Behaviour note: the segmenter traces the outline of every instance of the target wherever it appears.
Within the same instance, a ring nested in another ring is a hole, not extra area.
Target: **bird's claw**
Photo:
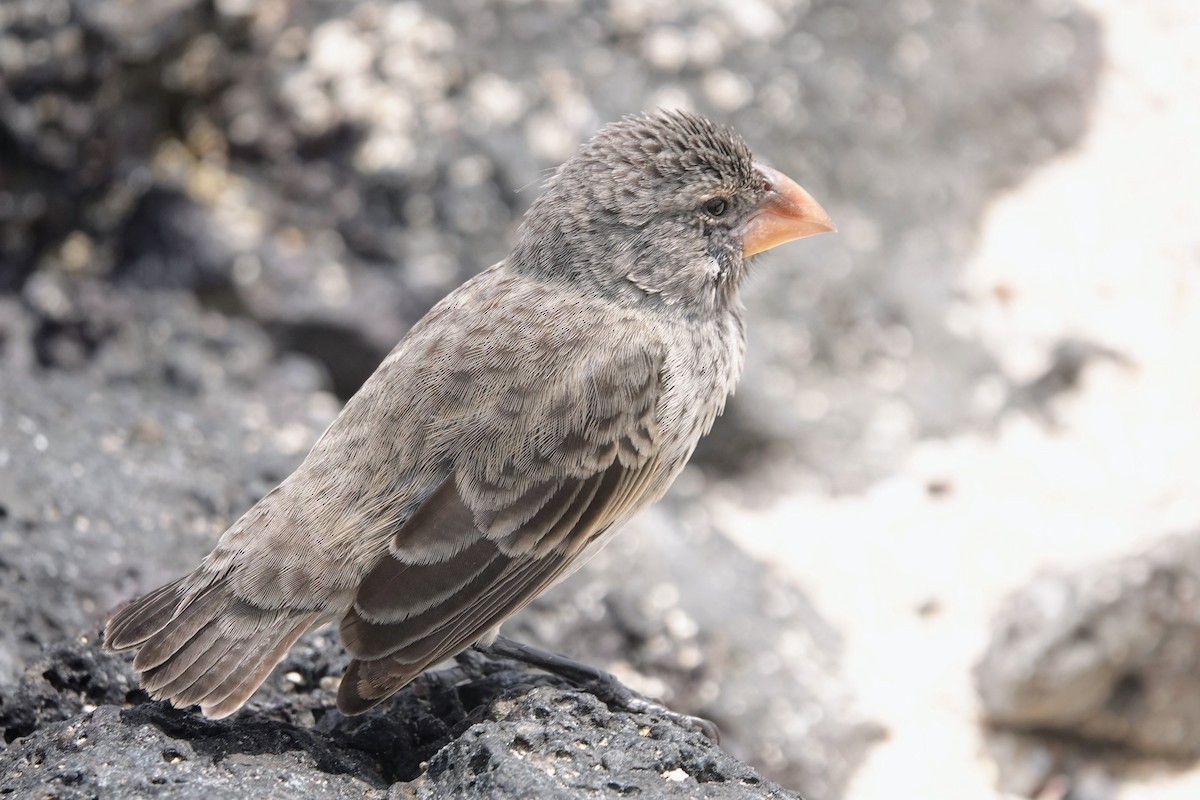
[[[476,645],[475,650],[494,657],[511,659],[555,674],[589,692],[610,707],[632,713],[645,713],[663,717],[690,730],[699,732],[715,743],[720,743],[719,727],[707,719],[672,711],[661,703],[645,697],[626,686],[611,673],[579,661],[498,635],[490,645]]]
[[[686,728],[700,733],[713,742],[720,744],[720,731],[716,724],[704,718],[673,711],[661,703],[650,699],[638,693],[626,686],[610,673],[601,673],[600,677],[581,686],[607,705],[635,714],[649,714],[663,717]]]
[[[639,696],[623,707],[629,712],[650,714],[664,717],[690,730],[700,733],[716,744],[720,744],[720,732],[718,726],[713,722],[702,717],[675,712],[660,703],[655,702]]]

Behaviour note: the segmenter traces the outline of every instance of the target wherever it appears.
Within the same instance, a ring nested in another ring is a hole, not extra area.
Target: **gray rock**
[[[987,731],[984,742],[987,752],[996,763],[997,788],[1005,797],[1024,798],[1059,797],[1074,800],[1114,800],[1121,795],[1122,777],[1137,769],[1137,754],[1112,745],[1072,738],[1051,732],[1037,733],[1005,728],[993,728]]]
[[[149,797],[210,798],[383,798],[384,792],[347,773],[356,765],[337,760],[340,754],[321,751],[322,738],[278,726],[263,725],[227,732],[194,720],[179,721],[154,708],[125,711],[106,705],[68,721],[52,725],[0,754],[4,777],[0,779],[0,790],[19,797],[77,799],[101,797],[145,798]]]
[[[989,720],[1000,726],[1058,732],[1086,740],[1120,745],[1145,754],[1194,757],[1200,753],[1200,688],[1196,681],[1196,666],[1200,661],[1200,535],[1173,536],[1148,552],[1076,572],[1041,576],[1012,597],[998,617],[990,645],[976,669],[976,683]]]
[[[426,674],[399,694],[386,711],[349,719],[332,710],[333,691],[323,690],[323,703],[297,716],[310,697],[301,689],[273,711],[261,707],[218,722],[156,702],[128,707],[124,700],[140,701],[126,657],[101,653],[92,639],[57,646],[32,666],[20,684],[0,694],[0,725],[7,747],[0,752],[0,794],[66,800],[95,797],[250,798],[473,797],[504,798],[644,795],[656,797],[796,798],[697,734],[650,716],[614,713],[588,694],[546,686],[499,662],[485,662],[481,671],[449,670]],[[277,681],[267,691],[268,698],[282,698]],[[293,662],[315,652],[301,648],[291,656]],[[310,662],[308,672],[321,671],[324,665]],[[303,686],[293,677],[283,683]]]
[[[98,625],[112,607],[193,567],[232,519],[286,475],[331,418],[337,402],[319,392],[321,372],[292,358],[274,362],[269,340],[249,325],[199,310],[190,296],[117,293],[99,284],[56,284],[45,275],[27,286],[29,306],[10,305],[5,325],[14,332],[5,350],[0,383],[0,616],[9,621],[0,631],[0,680],[14,678],[41,647]]]
[[[416,782],[416,798],[490,798],[520,800],[530,797],[564,799],[597,794],[603,797],[724,798],[788,798],[796,796],[765,780],[694,732],[682,735],[675,726],[613,713],[591,696],[562,690],[541,689],[491,705],[483,723],[474,726],[431,759],[427,773]],[[406,796],[393,785],[390,796]]]
[[[9,2],[0,7],[0,139],[4,150],[5,181],[0,190],[0,290],[15,290],[46,260],[68,264],[75,270],[105,269],[113,260],[119,243],[115,235],[137,199],[155,183],[148,167],[162,134],[171,127],[175,108],[170,94],[162,90],[163,67],[172,53],[178,55],[192,40],[210,29],[202,0],[152,0],[134,9],[112,1],[46,0],[42,2]]]

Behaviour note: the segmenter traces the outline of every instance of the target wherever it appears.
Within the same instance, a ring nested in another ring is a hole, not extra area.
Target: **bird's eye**
[[[721,217],[726,213],[728,205],[726,200],[721,197],[715,197],[706,201],[703,207],[706,213],[714,217]]]

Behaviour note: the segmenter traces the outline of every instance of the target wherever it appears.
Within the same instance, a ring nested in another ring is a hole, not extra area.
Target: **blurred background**
[[[229,523],[293,468],[332,416],[413,322],[450,288],[504,256],[542,178],[606,121],[652,106],[691,107],[738,129],[758,156],[799,180],[829,211],[841,231],[762,256],[747,294],[751,360],[735,400],[670,496],[577,577],[525,612],[513,631],[609,666],[632,685],[721,724],[729,750],[810,800],[921,797],[1119,800],[1198,797],[1200,792],[1200,367],[1200,241],[1195,191],[1200,178],[1200,8],[1184,0],[842,0],[449,0],[427,4],[375,0],[0,0],[0,613],[0,684],[14,680],[43,646],[99,625],[108,608],[191,568]]]

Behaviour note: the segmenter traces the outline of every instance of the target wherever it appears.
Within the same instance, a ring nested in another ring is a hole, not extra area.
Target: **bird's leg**
[[[474,649],[486,655],[517,661],[562,677],[591,693],[608,705],[632,713],[647,713],[663,716],[703,734],[714,742],[719,742],[719,730],[715,724],[703,718],[673,712],[660,703],[648,699],[623,684],[611,673],[568,657],[510,639],[500,634],[490,645],[476,645]]]

